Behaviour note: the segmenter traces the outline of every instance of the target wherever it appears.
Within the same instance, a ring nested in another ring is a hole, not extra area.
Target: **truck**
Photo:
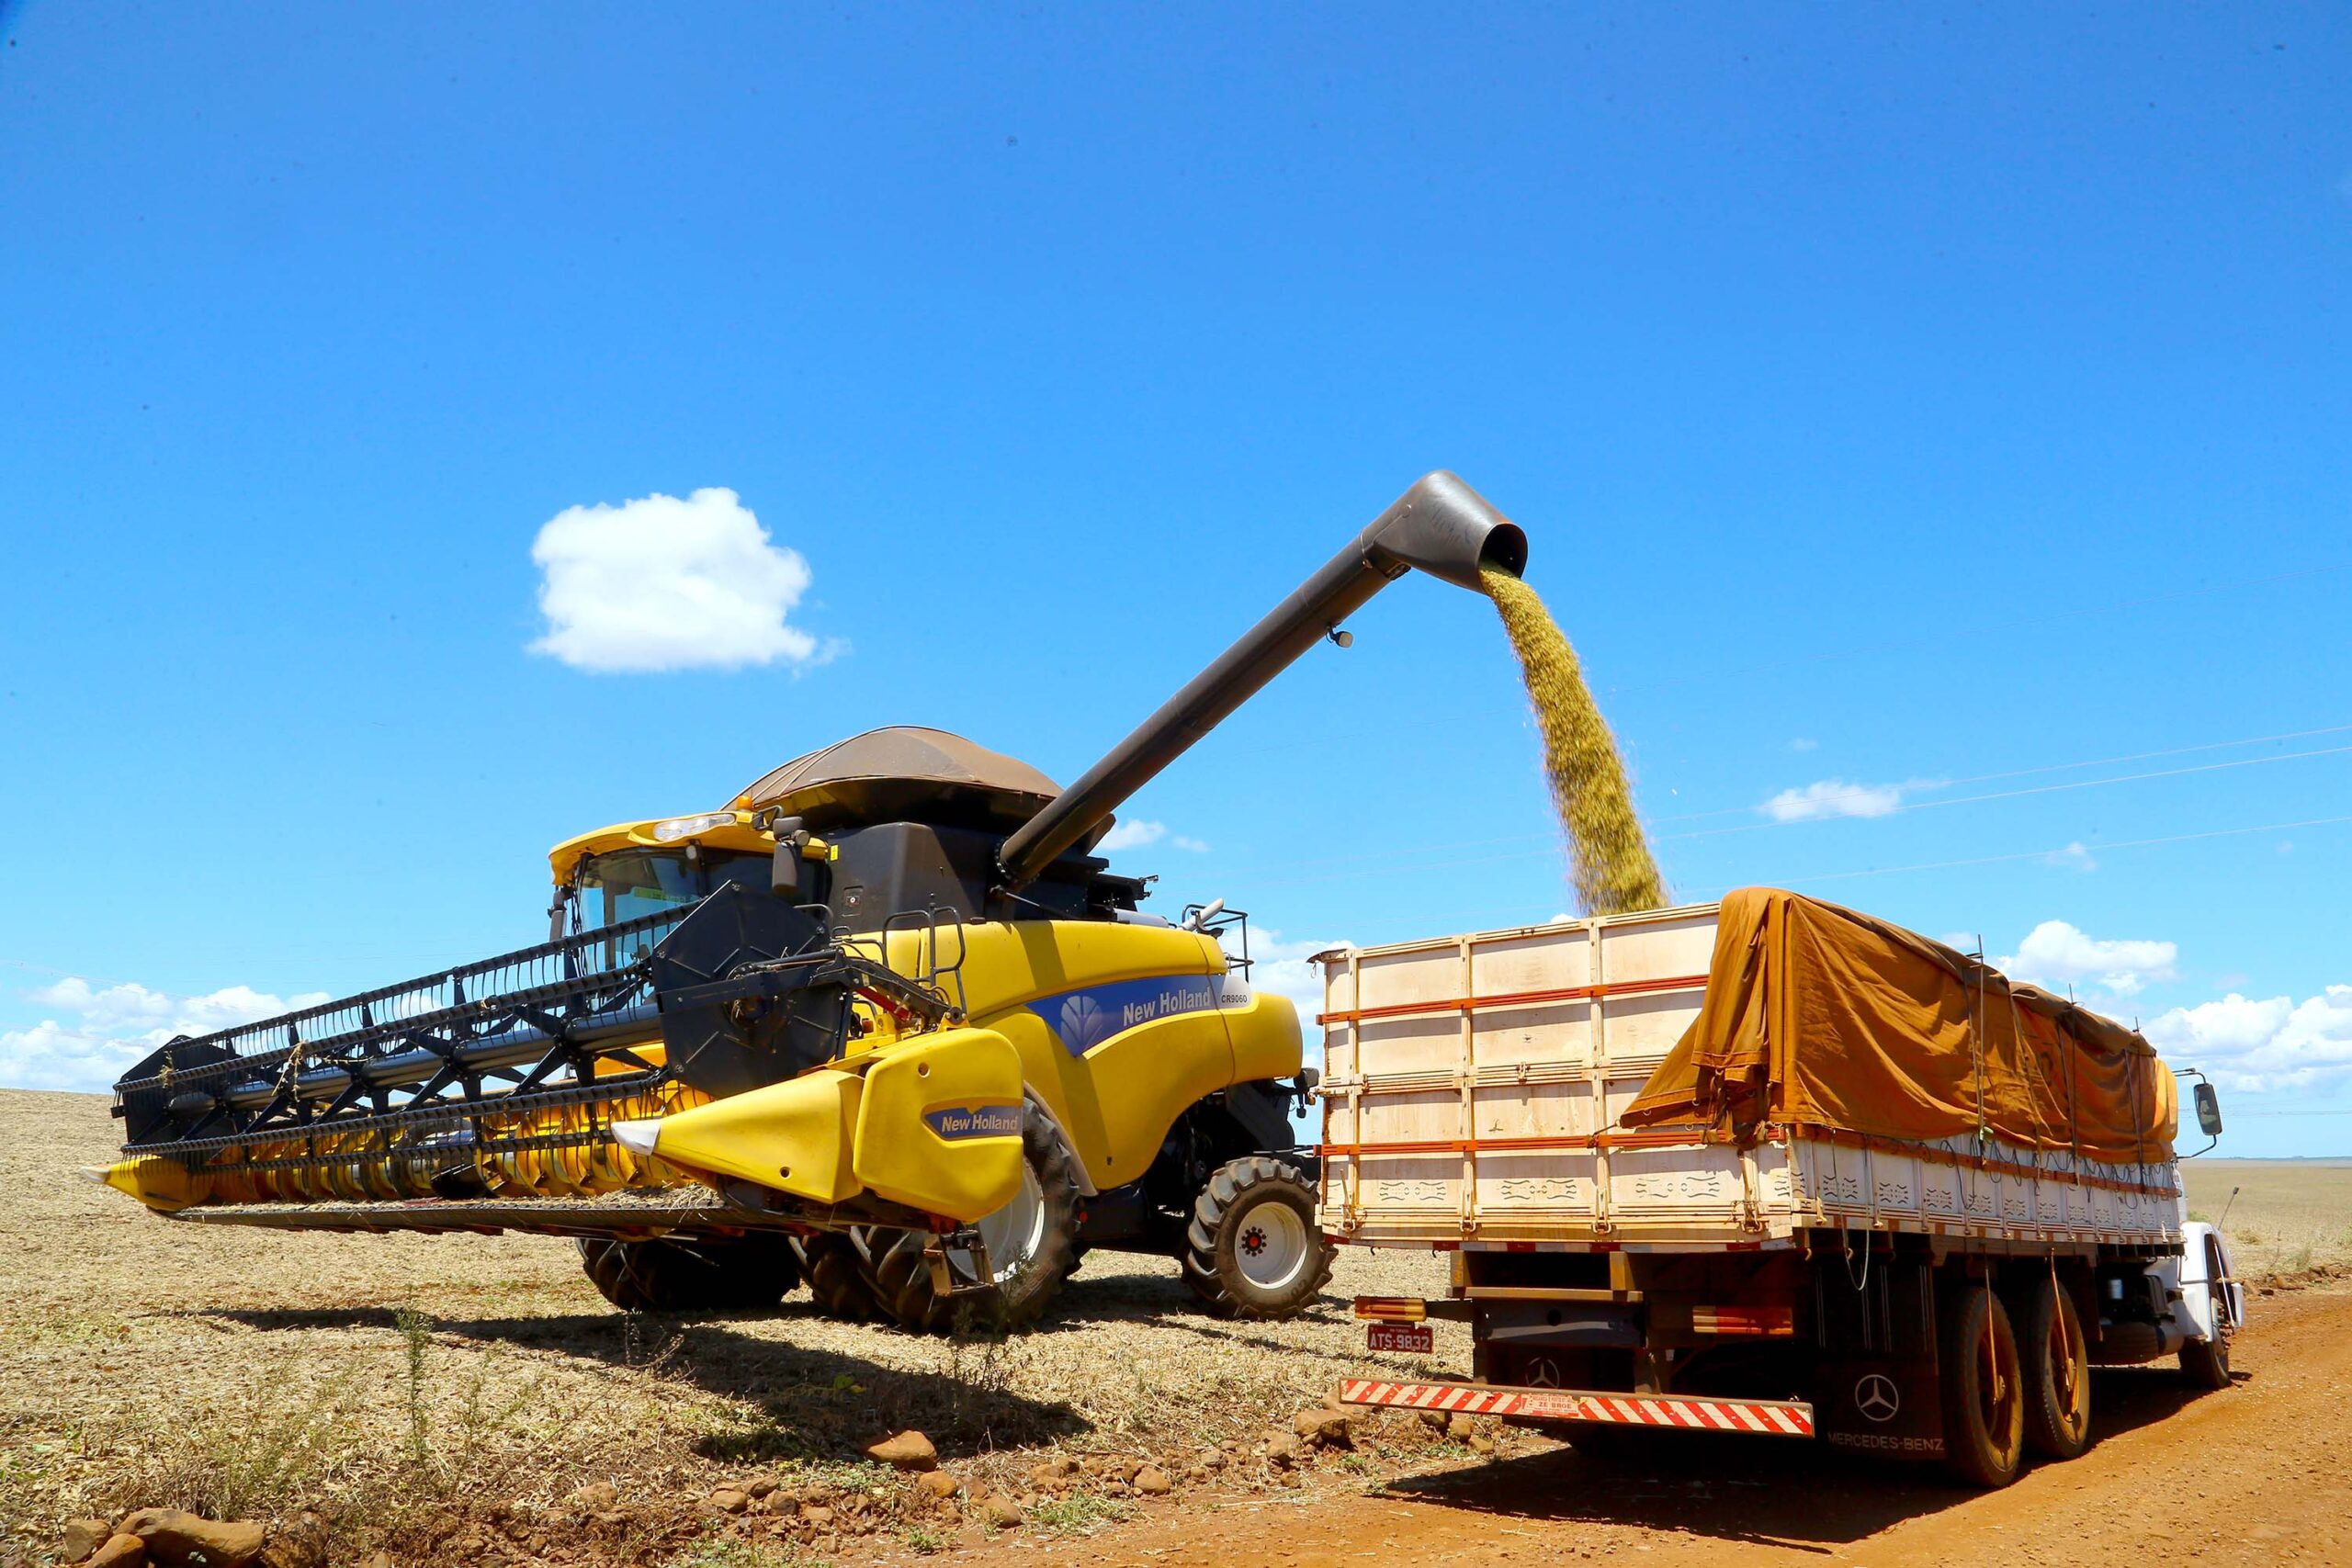
[[[2031,1454],[2069,1460],[2091,1442],[2091,1368],[2174,1359],[2198,1386],[2223,1388],[2246,1303],[2221,1232],[2187,1215],[2174,1145],[2179,1086],[2139,1033],[1948,946],[1855,911],[1779,890],[1749,887],[1713,903],[1324,953],[1319,1225],[1337,1243],[1450,1253],[1451,1284],[1442,1299],[1357,1297],[1371,1349],[1428,1356],[1431,1319],[1467,1323],[1474,1350],[1467,1377],[1349,1378],[1337,1392],[1342,1404],[1487,1415],[1604,1452],[1745,1434],[1940,1463],[1969,1485],[2005,1486]],[[2188,1069],[2206,1148],[2222,1130],[2214,1087]]]
[[[556,846],[548,942],[154,1050],[114,1086],[123,1157],[94,1177],[180,1223],[339,1232],[519,1232],[576,1238],[589,1279],[616,1306],[643,1311],[765,1309],[804,1281],[822,1311],[931,1331],[975,1320],[1013,1328],[1040,1316],[1089,1247],[1171,1254],[1199,1302],[1227,1316],[1287,1317],[1317,1298],[1332,1258],[1313,1222],[1315,1163],[1292,1129],[1310,1089],[1294,1004],[1250,987],[1248,918],[1214,899],[1166,919],[1143,910],[1150,879],[1117,874],[1095,850],[1125,800],[1269,681],[1408,570],[1478,591],[1484,572],[1521,570],[1526,537],[1456,476],[1426,475],[1073,784],[948,732],[903,726],[874,729],[792,758],[713,809],[602,828]]]

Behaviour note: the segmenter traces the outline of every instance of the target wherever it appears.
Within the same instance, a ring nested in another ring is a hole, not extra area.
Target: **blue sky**
[[[1071,777],[1426,468],[1453,467],[1527,528],[1533,581],[1588,660],[1679,895],[1777,882],[1984,943],[2228,1075],[2233,1154],[2352,1154],[2352,17],[2332,8],[1880,10],[1199,7],[74,6],[0,6],[0,525],[7,530],[0,810],[36,840],[0,919],[0,1082],[99,1086],[144,1033],[389,980],[537,938],[548,843],[589,825],[708,807],[785,757],[878,722],[940,724]],[[1514,666],[1483,600],[1408,579],[1145,792],[1121,867],[1161,873],[1165,904],[1224,894],[1286,953],[1549,918],[1568,899]],[[725,603],[678,634],[680,577]]]

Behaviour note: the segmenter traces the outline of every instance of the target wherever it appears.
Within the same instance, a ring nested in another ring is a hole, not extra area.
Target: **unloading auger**
[[[1313,1086],[1292,1003],[1250,990],[1247,917],[1212,902],[1172,922],[1137,911],[1148,887],[1088,853],[1127,797],[1387,583],[1415,568],[1475,591],[1483,570],[1522,570],[1525,537],[1458,479],[1441,471],[1423,479],[1068,790],[1024,764],[935,729],[877,729],[793,760],[713,812],[605,829],[557,846],[551,940],[514,953],[158,1049],[115,1086],[126,1157],[97,1176],[160,1213],[195,1221],[338,1231],[523,1231],[578,1236],[590,1277],[618,1305],[645,1309],[764,1307],[804,1279],[825,1311],[935,1328],[962,1303],[1006,1325],[1035,1317],[1090,1247],[1174,1253],[1194,1292],[1216,1311],[1283,1317],[1313,1300],[1331,1264],[1314,1218],[1316,1161],[1291,1129]]]

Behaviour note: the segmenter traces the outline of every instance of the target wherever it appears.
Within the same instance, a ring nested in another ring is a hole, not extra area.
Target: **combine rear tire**
[[[1180,1262],[1184,1280],[1215,1314],[1265,1320],[1292,1318],[1312,1303],[1331,1276],[1337,1250],[1321,1237],[1315,1220],[1315,1188],[1295,1166],[1271,1156],[1252,1156],[1230,1161],[1213,1174],[1197,1199]]]
[[[771,1309],[800,1280],[797,1261],[787,1241],[773,1235],[749,1235],[737,1238],[698,1236],[632,1241],[603,1237],[582,1238],[579,1243],[584,1272],[607,1302],[626,1311],[658,1313]]]
[[[871,1259],[866,1278],[883,1311],[902,1326],[921,1333],[950,1329],[968,1311],[968,1322],[1001,1331],[1023,1326],[1042,1315],[1079,1262],[1077,1233],[1081,1198],[1078,1160],[1056,1123],[1033,1103],[1023,1122],[1023,1186],[1012,1203],[978,1222],[995,1282],[992,1288],[945,1298],[935,1291],[924,1253],[934,1238],[922,1232],[869,1231],[865,1235]]]
[[[821,1314],[842,1321],[865,1322],[878,1314],[879,1306],[865,1275],[865,1265],[856,1242],[844,1233],[820,1233],[795,1243],[813,1301]]]

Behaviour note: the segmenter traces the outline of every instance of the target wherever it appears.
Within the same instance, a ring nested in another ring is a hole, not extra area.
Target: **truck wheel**
[[[1337,1251],[1321,1236],[1315,1219],[1316,1190],[1294,1166],[1271,1156],[1250,1156],[1231,1161],[1214,1173],[1197,1198],[1180,1265],[1187,1284],[1213,1309],[1223,1314],[1259,1319],[1287,1319],[1311,1304],[1331,1276]]]
[[[2022,1459],[2025,1404],[2017,1347],[2006,1310],[1993,1292],[1980,1285],[1961,1289],[1948,1297],[1939,1361],[1947,1467],[1963,1482],[1981,1488],[1998,1489],[2016,1480]]]
[[[848,1322],[866,1322],[878,1314],[878,1303],[864,1275],[856,1244],[847,1234],[820,1233],[795,1243],[814,1303],[824,1315]]]
[[[2234,1327],[2231,1315],[2229,1289],[2224,1283],[2211,1287],[2215,1335],[2208,1339],[2184,1343],[2177,1355],[2181,1372],[2193,1386],[2210,1390],[2227,1389],[2231,1383],[2229,1340]],[[2210,1280],[2222,1280],[2224,1273],[2219,1247],[2208,1239],[2207,1277]]]
[[[2178,1353],[2180,1371],[2194,1387],[2211,1390],[2224,1390],[2232,1384],[2227,1338],[2185,1342]]]
[[[2077,1457],[2089,1447],[2091,1395],[2087,1346],[2070,1293],[2053,1279],[2038,1284],[2026,1312],[2024,1337],[2018,1352],[2025,1381],[2026,1438],[2033,1450],[2045,1457],[2062,1461]]]
[[[924,1232],[867,1232],[873,1286],[884,1311],[902,1326],[922,1333],[949,1329],[967,1304],[973,1322],[1001,1330],[1023,1326],[1042,1315],[1079,1262],[1077,1230],[1081,1199],[1077,1158],[1056,1123],[1034,1105],[1024,1119],[1023,1190],[1009,1204],[976,1223],[987,1249],[993,1282],[990,1289],[944,1298],[934,1289],[924,1253],[933,1238]]]
[[[749,1235],[736,1238],[675,1236],[636,1241],[597,1236],[582,1238],[579,1244],[584,1271],[605,1299],[626,1311],[662,1313],[773,1308],[800,1280],[797,1261],[788,1242],[777,1235]]]

